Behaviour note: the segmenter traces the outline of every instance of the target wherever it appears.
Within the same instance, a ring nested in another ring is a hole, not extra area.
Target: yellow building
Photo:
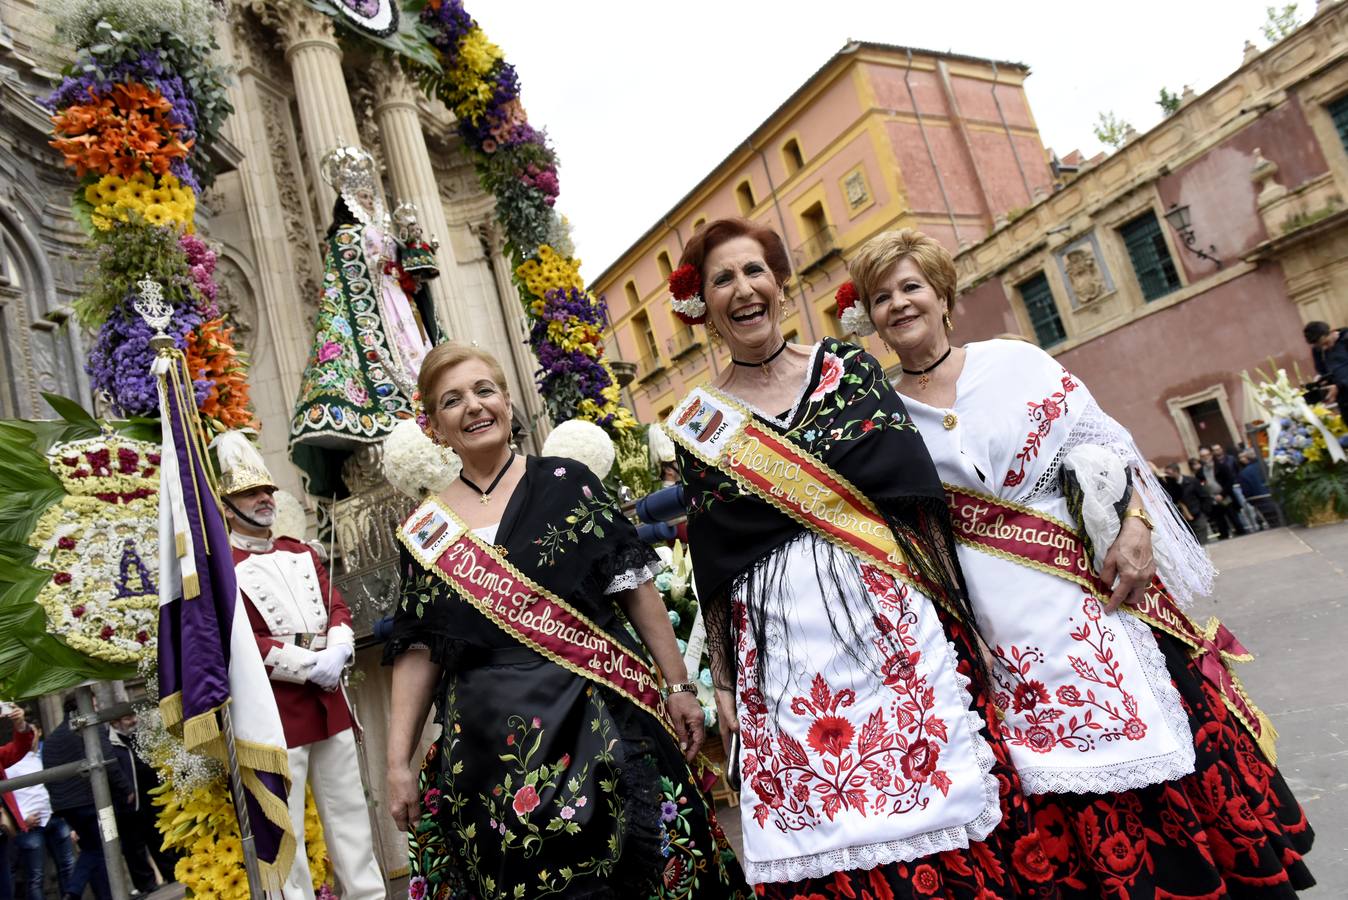
[[[911,225],[935,236],[953,251],[977,242],[1050,192],[1053,176],[1022,87],[1029,68],[1019,64],[856,41],[838,52],[596,279],[592,288],[607,299],[611,323],[609,354],[637,365],[630,398],[641,421],[663,418],[686,389],[709,379],[729,362],[725,348],[708,346],[703,328],[685,326],[671,313],[666,281],[688,237],[709,220],[744,215],[779,232],[792,252],[794,275],[787,286],[788,304],[784,332],[788,338],[808,343],[839,332],[833,294],[846,277],[844,261],[863,241],[884,230]],[[885,349],[872,340],[872,353]]]

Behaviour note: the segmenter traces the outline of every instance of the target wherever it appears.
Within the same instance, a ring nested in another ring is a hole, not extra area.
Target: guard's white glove
[[[309,681],[326,690],[331,691],[336,689],[340,683],[341,673],[353,650],[348,644],[336,644],[328,647],[316,653],[313,667],[308,674]]]

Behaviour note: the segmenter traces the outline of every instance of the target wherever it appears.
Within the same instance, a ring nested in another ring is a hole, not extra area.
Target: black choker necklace
[[[732,357],[732,363],[739,366],[754,368],[760,368],[770,363],[784,352],[789,343],[784,339],[782,345],[773,353],[761,362],[746,362]]]
[[[512,451],[504,465],[485,491],[461,472],[459,478],[480,495],[480,503],[485,505],[490,502],[492,492],[500,482],[515,460],[515,455]]]
[[[919,385],[924,389],[930,382],[929,374],[943,363],[951,354],[953,350],[953,344],[934,362],[928,367],[918,370],[912,370],[901,367],[904,374],[919,376]]]

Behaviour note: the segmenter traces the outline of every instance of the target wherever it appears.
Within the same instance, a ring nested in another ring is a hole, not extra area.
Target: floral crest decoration
[[[854,283],[850,280],[843,283],[836,292],[835,296],[840,322],[845,332],[864,337],[875,333],[875,328],[865,308],[860,302],[860,296]]]
[[[668,282],[672,299],[671,304],[676,315],[684,322],[691,325],[704,323],[706,319],[707,306],[700,294],[702,276],[692,264],[684,264],[670,274]]]

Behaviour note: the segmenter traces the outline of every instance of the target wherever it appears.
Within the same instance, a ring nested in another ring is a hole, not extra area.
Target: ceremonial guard
[[[260,455],[243,434],[232,432],[220,436],[214,444],[221,471],[221,488],[238,582],[284,725],[292,782],[288,803],[299,846],[285,888],[285,897],[312,900],[313,889],[304,846],[305,784],[312,789],[333,866],[345,900],[368,900],[385,897],[384,881],[373,853],[373,840],[362,779],[354,776],[359,770],[353,717],[341,686],[342,671],[354,655],[354,633],[348,608],[330,584],[326,570],[312,547],[290,537],[273,537],[275,484]]]

